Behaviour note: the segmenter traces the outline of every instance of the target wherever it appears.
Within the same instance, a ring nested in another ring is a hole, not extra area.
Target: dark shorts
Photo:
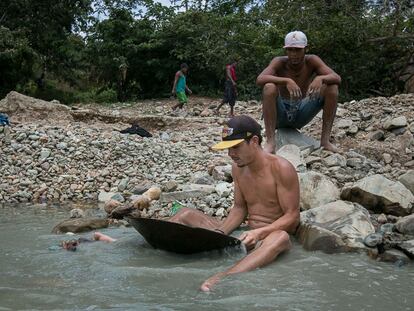
[[[291,101],[288,99],[286,99],[279,96],[276,101],[277,111],[277,123],[276,128],[293,128],[300,129],[311,121],[318,113],[323,107],[324,101],[324,97],[312,98],[307,97],[298,101],[296,100]]]
[[[230,80],[226,80],[225,85],[224,94],[223,103],[227,103],[231,106],[233,106],[235,105],[236,97],[236,91],[235,87]]]

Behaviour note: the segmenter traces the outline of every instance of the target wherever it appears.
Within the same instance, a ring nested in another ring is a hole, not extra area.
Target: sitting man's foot
[[[94,240],[108,242],[110,242],[108,243],[116,241],[116,239],[114,239],[106,235],[99,232],[95,232],[94,235]]]
[[[277,145],[273,142],[272,142],[267,141],[264,146],[263,148],[265,152],[272,153],[270,154],[275,154],[276,146]],[[271,139],[271,141],[275,140],[273,139]]]
[[[339,151],[337,147],[331,143],[329,142],[322,144],[321,142],[321,147],[325,150],[332,151],[330,152],[338,153]]]
[[[204,292],[207,292],[211,291],[212,287],[220,281],[224,276],[224,274],[223,273],[219,273],[215,275],[204,281],[200,288],[200,290]]]

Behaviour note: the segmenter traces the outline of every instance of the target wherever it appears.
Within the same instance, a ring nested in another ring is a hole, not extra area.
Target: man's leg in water
[[[194,227],[198,227],[213,230],[219,227],[222,221],[209,216],[198,210],[190,208],[183,208],[178,211],[178,213],[169,219],[169,221],[186,225]]]
[[[281,230],[270,233],[262,242],[262,244],[233,266],[227,270],[216,274],[208,279],[202,284],[200,289],[203,291],[210,291],[213,286],[223,278],[229,275],[239,273],[250,271],[268,264],[275,260],[278,255],[284,251],[290,249],[291,245],[289,236],[287,232]]]
[[[278,89],[276,85],[272,83],[266,83],[263,88],[262,97],[262,105],[265,128],[266,142],[264,146],[264,151],[271,153],[275,153],[276,146],[275,139],[275,133],[277,116],[276,101],[278,94]]]
[[[107,235],[103,234],[99,232],[95,232],[93,238],[95,239],[93,240],[99,241],[110,242],[108,243],[113,242],[117,240],[110,237]]]
[[[322,95],[324,98],[323,114],[322,119],[323,119],[322,128],[321,141],[321,145],[324,149],[336,152],[339,150],[333,144],[329,142],[331,132],[336,112],[337,107],[338,89],[338,85],[327,85],[322,91]]]

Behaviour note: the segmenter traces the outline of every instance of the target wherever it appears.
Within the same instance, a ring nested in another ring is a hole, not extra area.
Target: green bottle
[[[172,204],[172,206],[170,212],[170,216],[174,216],[182,207],[184,207],[181,202],[177,201],[174,201]]]

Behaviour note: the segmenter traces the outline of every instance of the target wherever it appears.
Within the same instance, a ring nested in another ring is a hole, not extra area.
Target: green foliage
[[[167,7],[151,0],[67,0],[62,1],[6,0],[0,2],[0,62],[2,70],[0,77],[0,96],[15,88],[27,94],[47,99],[58,99],[62,102],[107,102],[147,97],[160,97],[169,95],[175,73],[183,61],[190,65],[188,80],[189,86],[196,93],[222,96],[225,64],[235,59],[239,60],[237,69],[239,94],[241,98],[259,97],[261,91],[255,84],[256,77],[275,56],[283,55],[283,42],[286,32],[298,29],[307,33],[309,41],[309,53],[317,54],[342,77],[341,94],[343,98],[358,98],[374,95],[390,95],[403,89],[399,76],[414,55],[414,11],[410,0],[392,1],[330,0],[209,0],[197,0],[173,1],[173,7]]]

